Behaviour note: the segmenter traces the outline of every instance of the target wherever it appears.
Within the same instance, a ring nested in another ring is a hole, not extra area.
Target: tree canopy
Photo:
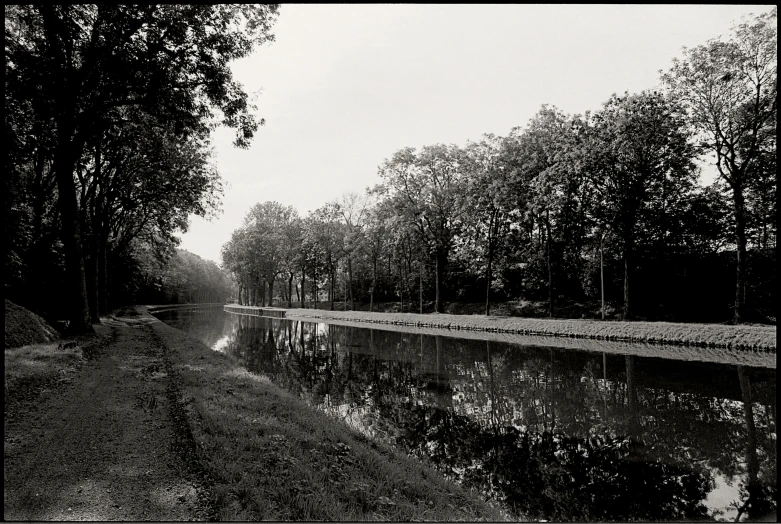
[[[241,84],[234,80],[228,63],[247,55],[258,46],[274,39],[271,30],[278,12],[278,5],[109,5],[87,4],[79,5],[6,5],[6,114],[6,137],[11,147],[5,159],[13,185],[33,184],[27,194],[15,194],[11,213],[22,216],[27,208],[33,227],[12,232],[14,247],[6,253],[6,266],[16,271],[16,284],[29,279],[19,268],[22,256],[34,264],[29,272],[47,271],[36,264],[35,249],[25,252],[24,243],[38,245],[53,229],[62,242],[58,261],[64,262],[63,295],[67,302],[57,308],[68,313],[74,331],[86,331],[107,306],[109,259],[124,256],[122,252],[138,238],[169,254],[175,241],[172,232],[185,230],[190,213],[204,215],[217,209],[221,187],[218,174],[209,161],[208,135],[217,124],[236,128],[235,145],[246,148],[259,125],[263,125]],[[50,201],[56,203],[55,215],[48,219]]]

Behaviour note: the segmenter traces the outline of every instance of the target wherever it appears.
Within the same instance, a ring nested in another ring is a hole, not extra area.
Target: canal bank
[[[389,447],[372,442],[261,377],[247,372],[233,357],[214,351],[194,338],[157,320],[143,306],[126,308],[95,325],[95,335],[76,340],[78,357],[90,354],[62,380],[47,383],[44,389],[17,395],[23,399],[6,406],[4,430],[4,520],[240,520],[357,521],[374,520],[489,521],[506,520],[506,514],[482,500],[480,496],[446,480],[434,470]],[[37,362],[59,354],[56,342],[8,351],[33,352],[28,360]],[[6,374],[6,385],[19,384]]]
[[[165,349],[165,368],[171,380],[176,416],[186,424],[195,458],[209,481],[211,499],[218,520],[329,521],[397,521],[420,520],[443,521],[500,521],[509,518],[505,512],[476,493],[444,479],[437,471],[389,446],[372,441],[337,420],[307,405],[305,401],[272,383],[268,378],[250,372],[234,357],[211,349],[203,343],[152,317],[146,307],[136,307],[139,317],[148,320],[150,343]]]
[[[649,322],[554,319],[538,319],[511,317],[488,317],[479,315],[418,314],[408,313],[382,313],[351,311],[335,311],[315,309],[292,309],[246,306],[230,304],[223,308],[229,312],[302,320],[316,320],[341,321],[443,329],[458,332],[460,337],[466,332],[477,332],[595,340],[606,341],[714,348],[768,352],[776,353],[776,326],[671,323],[667,322]]]

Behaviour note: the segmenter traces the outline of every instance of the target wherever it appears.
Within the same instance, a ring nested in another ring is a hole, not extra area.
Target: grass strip
[[[154,323],[152,327],[164,346],[179,385],[180,401],[188,415],[191,434],[201,462],[210,478],[213,501],[219,520],[332,521],[492,521],[507,520],[508,516],[494,505],[483,500],[480,495],[446,480],[434,470],[390,447],[370,441],[341,422],[308,406],[304,401],[274,385],[265,377],[249,373],[231,356],[211,350],[199,341],[163,323]]]
[[[71,380],[74,375],[88,360],[96,358],[100,351],[114,341],[114,333],[105,326],[96,325],[96,335],[86,335],[66,340],[28,345],[4,349],[4,380],[5,384],[4,403],[4,417],[15,417],[17,409],[23,404],[29,407],[30,402],[35,403],[42,390],[55,388]],[[60,347],[61,342],[71,342],[68,348]]]
[[[83,362],[84,358],[81,347],[76,347],[58,350],[58,343],[48,343],[44,344],[33,344],[4,350],[4,376],[5,382],[4,407],[7,415],[8,407],[23,400],[34,398],[39,393],[41,389],[58,380],[69,371]]]

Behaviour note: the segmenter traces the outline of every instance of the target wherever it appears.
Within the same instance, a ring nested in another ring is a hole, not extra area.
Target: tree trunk
[[[370,291],[370,301],[369,312],[373,312],[373,307],[375,294],[375,290],[377,285],[377,260],[378,258],[375,252],[373,255],[373,264],[372,283]]]
[[[545,227],[547,248],[547,263],[548,281],[547,285],[548,287],[549,309],[548,313],[550,318],[554,316],[554,307],[553,284],[552,259],[551,252],[552,249],[551,244],[551,231],[548,211],[546,211]]]
[[[736,295],[733,320],[735,324],[739,323],[744,320],[745,314],[745,267],[747,256],[745,227],[746,227],[745,203],[742,186],[739,184],[733,184],[733,196],[735,212],[736,226],[737,255],[736,274]]]
[[[629,253],[627,252],[624,256],[624,284],[623,289],[624,293],[623,314],[623,319],[627,321],[630,317],[629,296],[629,278],[630,268]]]
[[[89,245],[89,255],[85,261],[85,276],[88,295],[88,304],[90,319],[91,323],[100,323],[99,312],[99,296],[98,273],[98,253],[97,240],[93,234]]]
[[[69,140],[61,135],[72,136],[72,131],[63,130],[63,125],[58,125],[59,142],[55,167],[55,171],[59,196],[57,200],[60,209],[62,232],[62,239],[64,247],[67,285],[67,309],[70,323],[69,330],[74,333],[84,333],[93,332],[90,320],[87,296],[87,292],[79,212],[76,197],[76,188],[73,176],[76,161],[70,149],[72,145]]]
[[[301,291],[301,306],[302,308],[306,308],[306,296],[305,291],[306,275],[305,266],[302,266]]]
[[[403,264],[401,261],[399,264],[399,285],[400,307],[400,312],[404,313],[404,304],[403,297],[404,287],[403,268]]]
[[[317,279],[317,275],[316,268],[313,274],[313,288],[314,304],[314,308],[317,309],[318,307],[318,292]]]
[[[353,278],[352,265],[352,261],[351,257],[348,257],[348,283],[349,293],[350,311],[355,309],[354,303],[353,288]]]
[[[419,272],[418,270],[419,276],[419,313],[423,315],[423,258],[422,253],[419,256]]]
[[[629,235],[624,235],[624,252],[623,256],[624,264],[624,281],[623,292],[624,296],[623,305],[623,311],[622,315],[624,320],[627,320],[631,318],[632,312],[630,306],[630,283],[632,267],[633,254],[633,238]]]
[[[294,276],[294,274],[291,270],[289,273],[288,286],[288,308],[292,308],[292,288]]]
[[[489,237],[488,246],[487,268],[486,271],[486,298],[485,315],[488,316],[490,315],[490,297],[492,274],[493,248],[492,242]]]
[[[273,275],[268,282],[269,287],[268,306],[269,307],[273,307],[274,290],[275,276],[277,275]]]
[[[107,314],[109,310],[107,272],[107,238],[108,232],[105,233],[101,233],[98,239],[98,294],[99,314]]]
[[[332,264],[330,272],[330,293],[329,291],[330,299],[330,310],[333,311],[334,309],[334,301],[335,279],[335,269]]]
[[[98,262],[99,241],[102,231],[99,222],[102,216],[102,206],[100,205],[101,195],[99,188],[101,177],[101,158],[100,135],[95,147],[95,154],[94,159],[95,163],[94,174],[96,189],[92,202],[91,233],[89,236],[89,255],[85,269],[85,276],[87,281],[88,301],[91,323],[100,323],[99,310],[99,260]]]
[[[53,6],[44,6],[40,11],[42,15],[47,39],[50,70],[49,74],[54,75],[61,84],[55,94],[56,104],[62,111],[56,115],[56,145],[54,157],[54,170],[58,192],[57,202],[60,211],[62,240],[64,247],[66,278],[66,294],[64,307],[68,314],[69,330],[73,333],[85,333],[94,332],[90,322],[89,314],[79,211],[74,175],[76,164],[83,150],[84,139],[76,136],[76,113],[81,90],[76,88],[72,65],[67,62],[67,51],[60,56],[64,46],[68,49],[67,37],[59,32],[59,22]]]
[[[444,278],[444,274],[447,258],[447,253],[439,247],[436,254],[436,261],[435,304],[435,311],[438,313],[444,313],[444,306],[442,298],[442,287]]]
[[[605,306],[604,283],[604,270],[603,253],[604,245],[603,247],[604,237],[603,233],[600,237],[600,277],[601,299],[601,316],[602,320],[605,320]]]

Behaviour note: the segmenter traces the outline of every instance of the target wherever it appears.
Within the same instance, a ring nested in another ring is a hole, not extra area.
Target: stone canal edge
[[[459,337],[465,332],[476,332],[521,335],[536,337],[555,337],[655,345],[686,346],[698,348],[717,348],[776,353],[776,326],[678,323],[664,322],[582,320],[568,319],[539,319],[512,317],[487,317],[483,315],[418,314],[410,313],[380,313],[356,311],[337,311],[313,309],[292,309],[246,306],[230,304],[223,307],[229,312],[305,320],[327,320],[440,329],[458,332]]]

